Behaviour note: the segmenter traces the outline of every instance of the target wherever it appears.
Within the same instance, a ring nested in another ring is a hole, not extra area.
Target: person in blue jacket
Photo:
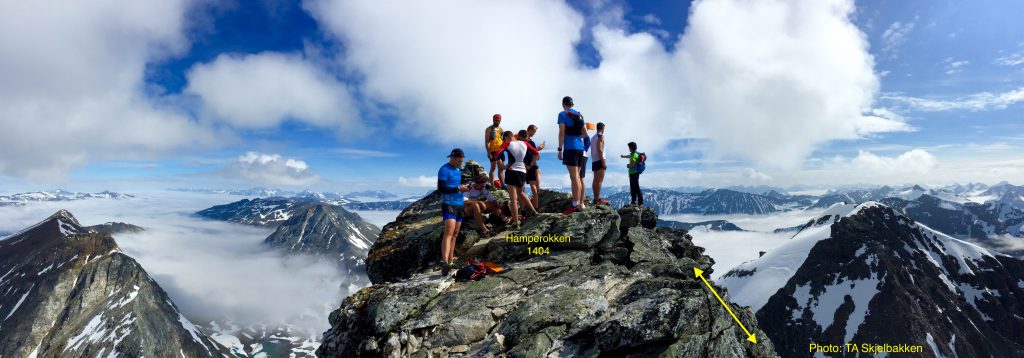
[[[464,213],[464,199],[462,193],[470,190],[470,185],[461,185],[462,174],[461,169],[464,158],[464,152],[459,148],[454,148],[448,157],[449,161],[440,168],[438,174],[437,190],[442,194],[442,205],[441,209],[444,228],[441,249],[441,269],[443,275],[448,275],[454,264],[454,249],[456,236],[460,229]]]

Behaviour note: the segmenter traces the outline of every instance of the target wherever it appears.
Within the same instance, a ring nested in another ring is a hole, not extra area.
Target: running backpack
[[[646,167],[646,163],[645,163],[647,158],[645,153],[641,152],[642,153],[638,153],[638,162],[636,166],[637,174],[641,174],[645,171]]]
[[[487,266],[473,259],[471,259],[466,266],[461,268],[456,273],[454,278],[458,281],[474,281],[482,279],[488,272]]]
[[[567,109],[566,108],[565,112],[573,121],[573,126],[566,126],[566,135],[571,136],[582,136],[584,133],[585,121],[581,113],[575,113]]]

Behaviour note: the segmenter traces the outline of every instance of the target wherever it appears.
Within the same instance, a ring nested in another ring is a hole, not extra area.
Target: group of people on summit
[[[515,132],[502,130],[501,124],[502,118],[499,113],[492,116],[492,125],[486,128],[484,138],[485,150],[491,166],[487,178],[482,177],[473,178],[471,183],[462,184],[462,169],[465,153],[461,148],[454,148],[448,156],[449,161],[441,167],[438,173],[438,190],[442,195],[442,219],[444,226],[442,241],[442,269],[445,274],[454,266],[454,254],[455,238],[461,227],[463,216],[472,215],[486,237],[491,235],[490,229],[484,224],[483,215],[491,213],[517,230],[526,217],[538,214],[541,170],[538,164],[541,151],[545,149],[545,142],[538,146],[533,139],[539,127],[530,124],[526,129]],[[567,215],[586,209],[584,180],[588,160],[592,160],[591,167],[593,173],[592,188],[594,196],[592,205],[607,204],[607,200],[601,198],[601,190],[607,165],[605,154],[605,123],[588,123],[574,107],[573,99],[567,96],[562,99],[562,110],[558,114],[557,124],[559,129],[557,155],[567,169],[571,184],[571,206],[562,212]],[[628,159],[631,199],[631,204],[643,207],[643,196],[639,186],[639,177],[646,165],[646,155],[637,151],[637,144],[631,141],[628,145],[630,153],[620,157]],[[503,207],[486,187],[491,182],[498,188],[505,188],[509,197],[508,208],[511,215],[504,215]],[[529,185],[532,198],[524,190]],[[594,136],[589,136],[588,130],[596,130]],[[498,178],[495,182],[495,168]]]

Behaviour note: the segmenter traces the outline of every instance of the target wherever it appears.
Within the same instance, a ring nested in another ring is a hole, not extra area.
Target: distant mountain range
[[[789,242],[768,252],[759,258],[735,267],[717,281],[727,287],[734,302],[751,307],[781,356],[806,356],[809,342],[822,342],[840,345],[846,342],[861,342],[921,345],[934,356],[983,356],[1020,357],[1024,352],[1024,261],[991,252],[981,247],[946,235],[905,215],[899,210],[877,202],[835,205],[800,229]],[[920,200],[925,195],[909,200]]]
[[[181,313],[165,292],[135,260],[123,253],[110,235],[84,227],[69,212],[61,210],[41,222],[0,241],[0,318],[0,357],[82,357],[86,356],[219,357],[228,354],[228,350],[205,335]]]
[[[52,191],[41,191],[11,194],[7,195],[0,195],[0,206],[9,205],[17,205],[18,203],[37,202],[70,201],[88,199],[127,199],[134,198],[133,195],[109,191],[104,191],[96,193],[91,193],[73,192],[60,189]]]
[[[745,231],[731,222],[724,220],[715,220],[698,222],[692,223],[658,219],[657,222],[657,227],[665,227],[685,229],[692,232],[723,231]]]

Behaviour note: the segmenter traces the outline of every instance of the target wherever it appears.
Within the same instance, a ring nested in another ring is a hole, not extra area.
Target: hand
[[[460,185],[458,188],[459,191],[464,192],[471,190],[468,184],[463,184],[465,185]]]
[[[558,151],[558,160],[563,160],[563,153],[562,151]]]

